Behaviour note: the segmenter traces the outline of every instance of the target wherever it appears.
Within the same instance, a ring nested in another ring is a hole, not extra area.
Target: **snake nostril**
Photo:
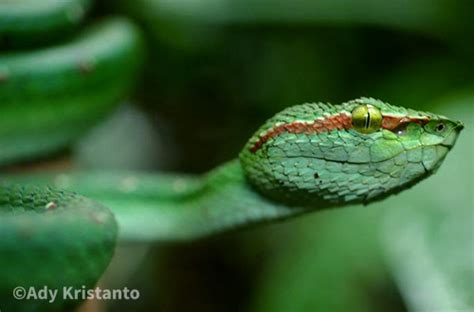
[[[314,174],[314,178],[317,179],[321,178],[320,177],[318,173],[316,171]]]
[[[461,130],[465,127],[464,126],[463,122],[459,121],[458,121],[456,126],[455,128],[460,131]]]

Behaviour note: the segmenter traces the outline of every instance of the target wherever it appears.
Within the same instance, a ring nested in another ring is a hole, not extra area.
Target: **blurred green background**
[[[74,144],[50,159],[78,168],[123,169],[200,173],[236,156],[247,139],[264,120],[285,107],[305,102],[340,102],[362,96],[376,97],[393,104],[439,113],[464,122],[466,127],[456,145],[437,174],[411,189],[379,203],[309,215],[292,220],[185,244],[167,246],[121,245],[102,283],[110,287],[123,285],[141,290],[140,301],[98,303],[86,306],[83,310],[178,311],[365,311],[447,311],[474,311],[474,216],[473,185],[474,25],[473,21],[474,3],[470,0],[412,0],[384,1],[362,0],[193,0],[105,0],[96,2],[82,1],[88,17],[61,35],[54,34],[39,42],[16,41],[5,35],[0,43],[4,53],[35,49],[56,44],[81,31],[82,27],[108,15],[125,15],[142,29],[146,44],[146,61],[134,92],[118,106],[116,110]],[[22,169],[17,165],[5,170]]]

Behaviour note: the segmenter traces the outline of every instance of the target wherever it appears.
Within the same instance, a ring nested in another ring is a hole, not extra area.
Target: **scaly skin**
[[[117,218],[122,240],[174,241],[194,239],[228,229],[292,216],[306,212],[350,205],[356,203],[369,203],[405,189],[435,172],[456,140],[462,125],[445,117],[389,105],[377,100],[364,98],[338,105],[322,104],[304,104],[288,108],[267,121],[250,139],[240,154],[240,158],[229,162],[201,177],[151,175],[134,173],[98,173],[43,174],[35,176],[5,176],[6,181],[25,184],[51,184],[57,187],[76,191],[110,207]],[[3,292],[20,280],[26,264],[25,255],[47,254],[59,259],[70,253],[58,247],[56,241],[76,246],[78,251],[98,246],[97,240],[76,238],[68,228],[87,229],[86,221],[97,228],[97,218],[89,217],[104,208],[64,192],[59,198],[50,191],[25,191],[21,188],[3,188],[3,215],[0,219],[0,252],[8,257],[2,261],[20,262],[8,283],[1,288]],[[98,226],[104,236],[98,235],[100,243],[110,247],[114,225],[107,213],[99,212],[105,216]],[[372,116],[361,123],[366,129],[357,128],[351,114],[359,106],[371,108]],[[42,213],[21,214],[32,195],[42,198],[33,205]],[[52,225],[30,228],[36,235],[23,235],[23,222]],[[93,282],[97,277],[81,272],[71,280],[75,281],[85,278]],[[74,209],[62,209],[49,215],[50,202],[59,207],[65,206]],[[53,267],[44,261],[44,272],[53,272]],[[58,285],[69,280],[53,280],[49,282]],[[376,113],[378,109],[381,114],[378,126]],[[84,223],[78,225],[72,221],[77,219]],[[90,265],[98,260],[91,256]],[[47,221],[54,216],[56,222]],[[361,133],[373,128],[371,133]],[[110,224],[110,231],[103,225]]]
[[[116,220],[107,208],[81,196],[48,188],[9,186],[0,184],[0,269],[1,274],[0,289],[0,300],[3,311],[59,311],[67,308],[71,308],[79,302],[73,301],[64,301],[60,298],[51,304],[41,300],[14,300],[12,292],[15,287],[33,287],[40,289],[45,286],[51,289],[60,289],[64,286],[72,286],[78,290],[84,285],[89,288],[93,287],[109,263],[113,254],[117,233]]]
[[[268,121],[250,140],[240,155],[240,159],[250,181],[263,195],[293,204],[306,205],[320,204],[321,200],[334,205],[362,202],[366,203],[378,198],[382,198],[402,190],[435,172],[454,143],[462,124],[434,114],[416,111],[390,105],[374,99],[361,98],[341,105],[321,104],[306,104],[285,110]],[[351,111],[362,104],[368,104],[379,109],[383,118],[380,130],[368,134],[361,133],[352,129]],[[275,128],[282,129],[281,133],[268,139],[261,147],[256,146]],[[438,123],[443,123],[444,127],[443,131],[438,132],[434,129]]]

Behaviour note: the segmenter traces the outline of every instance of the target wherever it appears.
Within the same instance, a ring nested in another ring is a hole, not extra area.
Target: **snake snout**
[[[446,147],[449,149],[451,149],[454,145],[459,135],[461,130],[464,128],[464,124],[460,121],[456,121],[458,122],[455,122],[455,126],[453,127],[451,132],[445,138],[442,142],[441,145]]]

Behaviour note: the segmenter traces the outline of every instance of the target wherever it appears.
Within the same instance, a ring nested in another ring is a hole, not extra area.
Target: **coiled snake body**
[[[114,214],[118,221],[120,239],[127,240],[169,241],[196,238],[230,228],[283,218],[306,212],[361,203],[369,203],[408,188],[436,171],[455,142],[462,127],[461,123],[441,116],[390,105],[371,98],[362,98],[338,105],[317,103],[297,105],[284,110],[270,119],[253,135],[240,153],[239,158],[211,171],[202,177],[170,176],[130,173],[93,173],[47,174],[24,177],[7,177],[8,183],[31,184],[47,184],[74,191],[92,198],[101,204],[75,194],[37,186],[3,186],[0,190],[0,268],[4,268],[0,285],[0,302],[11,301],[11,290],[16,286],[93,286],[107,265],[113,253],[117,229]],[[61,309],[70,302],[56,305]],[[111,208],[112,214],[101,203]]]

